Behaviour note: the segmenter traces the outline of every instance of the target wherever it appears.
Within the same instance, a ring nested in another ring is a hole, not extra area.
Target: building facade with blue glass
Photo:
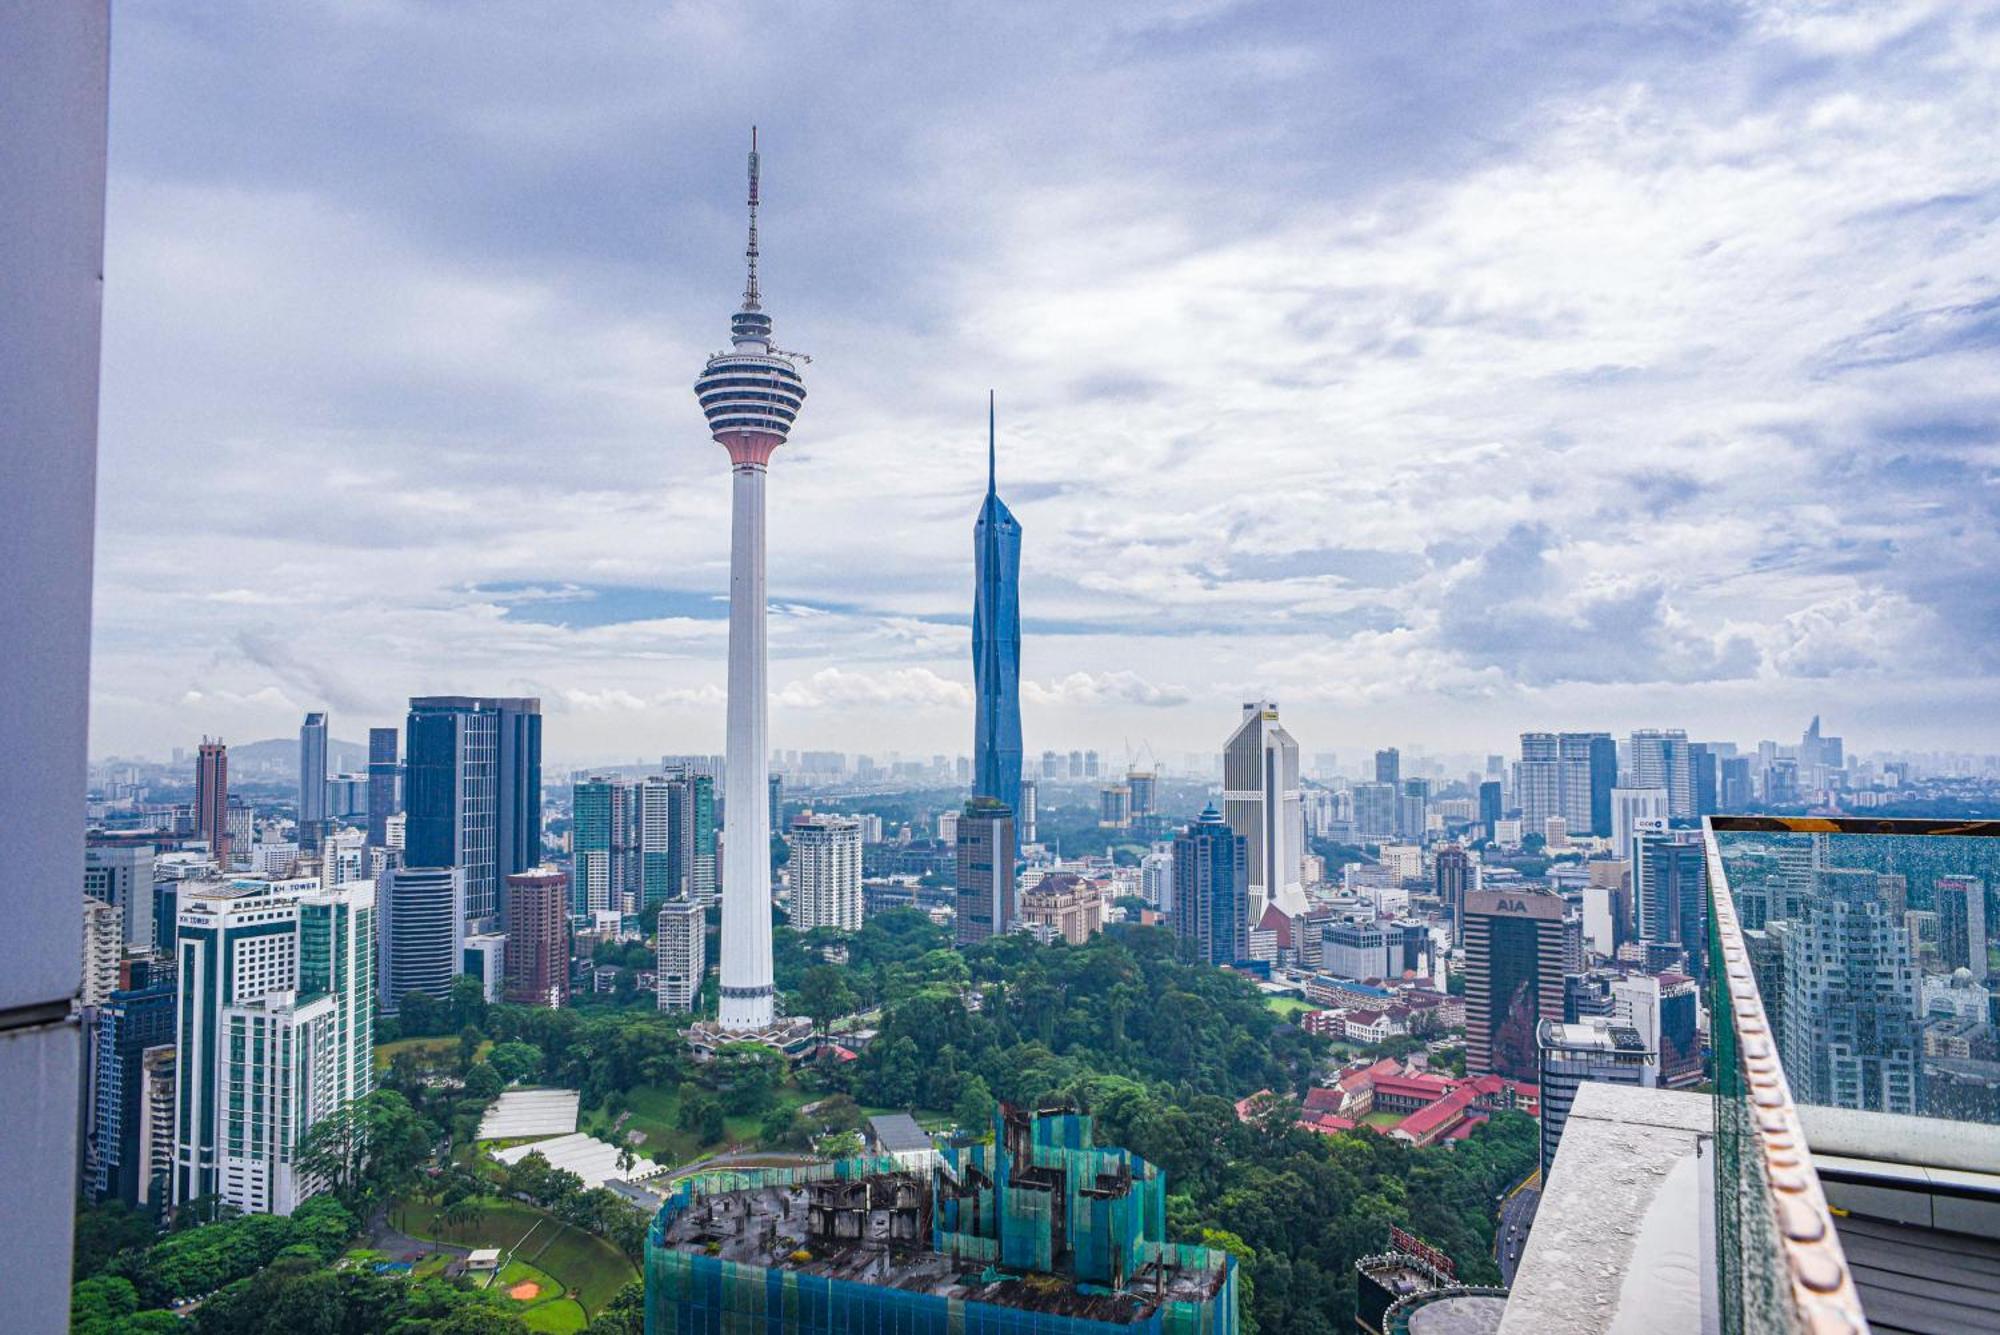
[[[464,868],[467,922],[479,930],[499,920],[504,878],[539,865],[541,837],[541,722],[538,699],[537,698],[413,697],[407,719],[405,749],[405,865]]]
[[[973,797],[993,798],[1012,812],[1019,812],[1023,754],[1019,696],[1020,648],[1018,587],[1022,527],[997,495],[993,407],[989,400],[989,485],[975,525],[975,599],[972,644],[976,692]]]

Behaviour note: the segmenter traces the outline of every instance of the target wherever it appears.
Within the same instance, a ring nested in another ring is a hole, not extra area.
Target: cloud
[[[1194,697],[1182,686],[1155,684],[1133,671],[1084,672],[1078,671],[1045,683],[1028,680],[1021,684],[1022,699],[1039,705],[1069,707],[1090,707],[1117,703],[1162,708],[1186,704]]]
[[[971,688],[924,668],[894,669],[877,673],[862,673],[830,666],[790,682],[773,694],[773,703],[783,708],[807,711],[867,707],[906,708],[922,710],[961,709],[972,704]]]

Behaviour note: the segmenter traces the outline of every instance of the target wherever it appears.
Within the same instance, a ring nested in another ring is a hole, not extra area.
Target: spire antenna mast
[[[746,255],[748,272],[744,297],[744,310],[749,311],[761,310],[757,266],[759,255],[757,216],[759,201],[759,154],[757,148],[757,130],[753,124],[751,147],[748,160],[748,207],[749,225]]]
[[[994,391],[989,388],[989,494],[996,490],[997,482],[995,431],[995,414]]]

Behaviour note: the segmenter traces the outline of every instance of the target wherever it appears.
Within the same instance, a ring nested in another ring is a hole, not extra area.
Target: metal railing
[[[1742,818],[1711,817],[1707,823],[1708,969],[1715,1069],[1717,1260],[1720,1316],[1727,1335],[1749,1332],[1863,1332],[1869,1328],[1816,1171],[1779,1054],[1779,1037],[1761,996],[1716,835]]]

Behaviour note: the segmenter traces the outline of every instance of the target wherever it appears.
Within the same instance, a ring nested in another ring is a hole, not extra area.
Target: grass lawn
[[[575,1300],[560,1298],[536,1304],[519,1313],[529,1330],[549,1335],[574,1335],[585,1330],[590,1321],[583,1308]]]
[[[523,1202],[495,1199],[486,1201],[486,1211],[478,1221],[469,1225],[447,1225],[437,1221],[438,1208],[424,1201],[408,1201],[391,1212],[391,1223],[412,1236],[450,1242],[470,1248],[497,1247],[512,1254],[512,1260],[542,1271],[564,1290],[577,1290],[584,1314],[595,1314],[626,1284],[640,1277],[629,1261],[610,1243],[568,1225]],[[582,1329],[582,1324],[546,1327],[557,1330]]]
[[[435,1036],[407,1038],[379,1045],[374,1048],[374,1066],[377,1071],[387,1070],[396,1054],[408,1050],[421,1050],[456,1053],[458,1040],[455,1036],[447,1037]],[[488,1040],[482,1042],[477,1050],[476,1056],[483,1058],[494,1044]]]
[[[1406,1115],[1389,1112],[1372,1112],[1361,1118],[1361,1124],[1379,1129],[1385,1132],[1400,1124]]]
[[[726,1141],[704,1144],[696,1135],[680,1130],[676,1123],[680,1106],[679,1085],[641,1086],[627,1094],[626,1107],[630,1114],[616,1137],[611,1134],[612,1119],[600,1108],[588,1110],[580,1117],[581,1129],[616,1143],[623,1143],[626,1132],[641,1131],[646,1138],[634,1150],[677,1166],[722,1149],[724,1144],[755,1146],[763,1117],[726,1116],[725,1122]],[[788,1082],[777,1089],[777,1103],[793,1110],[815,1098]]]
[[[1316,1009],[1313,1005],[1300,998],[1279,996],[1270,996],[1266,998],[1266,1006],[1286,1020],[1298,1014]]]

